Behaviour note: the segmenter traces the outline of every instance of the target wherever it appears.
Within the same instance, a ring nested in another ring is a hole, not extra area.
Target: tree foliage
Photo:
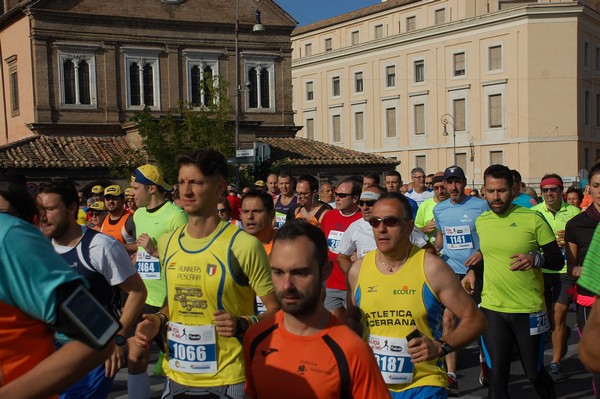
[[[209,90],[208,98],[215,99],[205,106],[194,106],[194,104],[182,104],[177,112],[170,112],[157,120],[147,106],[143,111],[135,113],[132,118],[142,138],[143,149],[158,166],[163,173],[166,181],[173,183],[177,181],[177,171],[176,160],[177,156],[190,150],[198,148],[212,148],[222,153],[226,156],[232,156],[234,152],[235,133],[231,119],[231,106],[227,92],[228,83],[221,78],[213,79],[210,75],[205,75],[204,88]]]

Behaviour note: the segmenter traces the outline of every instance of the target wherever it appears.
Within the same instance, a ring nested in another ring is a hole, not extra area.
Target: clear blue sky
[[[275,0],[281,7],[298,21],[298,26],[302,26],[325,19],[379,3],[382,0]]]

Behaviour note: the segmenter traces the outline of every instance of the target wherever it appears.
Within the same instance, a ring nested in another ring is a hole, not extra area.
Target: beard
[[[321,289],[322,283],[320,283],[317,289],[308,293],[308,296],[295,290],[291,290],[276,292],[276,298],[282,310],[287,313],[295,317],[312,315],[317,310],[319,301],[321,301]],[[293,304],[288,304],[283,300],[289,298],[297,299],[298,301]]]

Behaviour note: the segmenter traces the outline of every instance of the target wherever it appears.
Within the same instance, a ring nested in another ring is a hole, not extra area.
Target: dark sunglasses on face
[[[342,193],[334,192],[335,196],[341,198],[345,198],[352,195],[351,193]]]
[[[369,223],[372,227],[377,228],[379,227],[382,222],[386,227],[394,227],[404,222],[405,220],[401,218],[394,216],[387,216],[383,218],[376,217],[372,217],[369,221]]]
[[[373,207],[376,201],[374,200],[359,200],[358,202],[359,206],[364,206],[366,205],[370,207]]]
[[[218,213],[224,213],[226,212],[226,208],[218,208]]]
[[[552,188],[541,188],[541,191],[544,193],[550,192],[549,191],[553,193],[557,193],[561,191],[560,187],[554,187]]]

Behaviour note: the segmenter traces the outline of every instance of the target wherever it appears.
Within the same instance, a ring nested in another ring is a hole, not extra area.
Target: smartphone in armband
[[[68,318],[89,341],[89,343],[97,349],[104,347],[113,337],[120,328],[120,324],[92,295],[85,287],[79,286],[72,292],[64,302],[60,305],[61,309]]]
[[[422,336],[421,332],[417,329],[416,329],[406,336],[406,341],[408,342],[413,339],[416,338],[420,337]]]

